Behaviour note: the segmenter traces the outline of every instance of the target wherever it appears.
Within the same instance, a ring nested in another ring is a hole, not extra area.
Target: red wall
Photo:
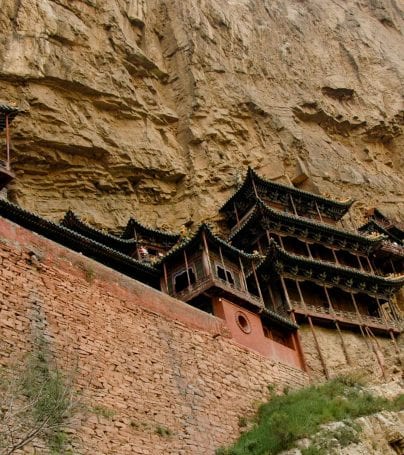
[[[302,361],[299,352],[284,345],[274,341],[269,338],[265,337],[260,316],[245,309],[223,298],[217,298],[214,302],[214,314],[219,317],[225,320],[226,324],[230,331],[232,337],[236,342],[253,350],[271,359],[276,360],[294,367],[302,368]],[[237,321],[240,314],[248,320],[249,326],[247,332],[241,328]]]

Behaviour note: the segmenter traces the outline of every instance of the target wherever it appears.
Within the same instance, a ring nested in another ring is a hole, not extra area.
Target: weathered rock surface
[[[213,214],[234,189],[249,163],[263,175],[287,181],[295,176],[299,158],[310,177],[302,183],[302,188],[342,197],[356,197],[360,202],[353,208],[356,218],[366,206],[377,205],[392,217],[404,212],[403,153],[404,146],[402,93],[404,68],[403,5],[396,0],[304,0],[147,0],[4,0],[0,1],[0,97],[25,109],[25,113],[15,122],[13,141],[13,165],[18,177],[9,190],[9,199],[56,220],[70,207],[97,225],[113,227],[125,224],[131,214],[148,223],[177,227],[189,218],[198,221]]]

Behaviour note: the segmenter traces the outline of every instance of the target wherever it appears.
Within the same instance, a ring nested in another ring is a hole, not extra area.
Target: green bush
[[[274,455],[293,446],[296,440],[311,436],[320,430],[320,425],[334,421],[341,421],[375,413],[382,410],[392,410],[401,409],[403,404],[403,396],[391,401],[372,395],[364,390],[362,382],[358,383],[351,377],[342,377],[330,381],[321,385],[313,386],[271,398],[269,402],[261,405],[258,410],[254,427],[250,431],[243,433],[237,442],[230,448],[221,448],[217,453],[224,455]],[[306,455],[313,455],[322,452],[316,452],[317,448],[306,449]],[[341,439],[349,440],[349,436],[346,432],[341,434]]]

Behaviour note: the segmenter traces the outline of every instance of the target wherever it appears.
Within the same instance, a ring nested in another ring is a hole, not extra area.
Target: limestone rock
[[[400,96],[403,80],[404,27],[402,5],[394,0],[305,1],[259,0],[184,0],[3,0],[0,12],[0,90],[5,101],[14,102],[26,110],[14,125],[12,163],[17,175],[8,195],[12,200],[47,217],[58,220],[67,208],[92,217],[96,225],[114,228],[124,225],[130,216],[137,216],[146,223],[174,228],[191,219],[196,222],[212,216],[237,185],[249,164],[262,174],[286,182],[295,178],[300,163],[305,163],[304,177],[295,182],[300,188],[365,201],[366,205],[379,207],[397,216],[404,213],[403,163],[404,117]],[[359,220],[366,207],[357,207],[352,216]]]

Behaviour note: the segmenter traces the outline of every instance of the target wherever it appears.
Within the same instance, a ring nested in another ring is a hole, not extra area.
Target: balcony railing
[[[253,304],[254,306],[263,307],[263,303],[261,299],[245,290],[240,288],[234,284],[231,283],[214,275],[210,275],[203,277],[179,292],[173,292],[172,296],[180,300],[186,301],[190,300],[211,287],[216,287],[228,292],[230,294],[232,294],[238,298]]]
[[[404,247],[398,244],[395,244],[387,241],[383,241],[381,249],[381,251],[391,254],[400,255],[400,256],[404,256]]]
[[[391,319],[383,320],[385,319],[379,317],[361,314],[359,316],[356,312],[352,312],[336,309],[332,310],[328,307],[312,305],[308,304],[304,305],[300,302],[296,301],[291,301],[294,309],[309,315],[322,317],[326,316],[329,319],[335,319],[340,322],[349,322],[360,325],[360,324],[372,326],[385,329],[389,329],[391,328],[398,331],[402,331],[402,323]]]

